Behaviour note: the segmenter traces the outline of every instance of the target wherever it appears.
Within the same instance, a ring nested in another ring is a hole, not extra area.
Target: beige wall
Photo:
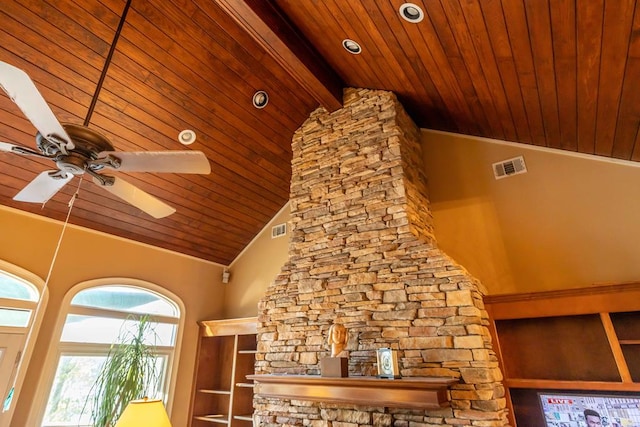
[[[70,226],[65,234],[49,285],[49,299],[40,331],[36,338],[33,354],[17,404],[12,425],[27,425],[26,421],[33,398],[36,394],[41,366],[55,339],[52,335],[58,316],[58,309],[67,291],[77,283],[93,279],[109,277],[127,277],[154,283],[165,288],[182,299],[186,309],[184,316],[185,322],[175,394],[171,416],[174,426],[187,426],[195,354],[198,334],[197,321],[202,319],[221,318],[225,289],[220,282],[222,267],[218,265],[98,233],[90,232]],[[0,208],[0,259],[32,272],[41,278],[45,278],[62,228],[61,224],[33,215],[20,213],[16,210]]]
[[[482,281],[490,294],[516,293],[582,287],[598,284],[640,281],[640,263],[637,258],[640,236],[640,164],[609,161],[592,156],[577,156],[569,153],[433,131],[423,130],[422,138],[436,238],[440,247]],[[227,317],[254,315],[256,304],[287,258],[287,247],[282,240],[271,241],[268,236],[262,236],[234,262],[232,282],[227,293]],[[515,157],[523,154],[529,173],[496,181],[493,176],[491,163]],[[288,221],[288,208],[276,222]]]
[[[638,259],[640,226],[640,164],[627,162],[616,163],[592,156],[580,156],[569,153],[436,132],[422,131],[426,171],[428,177],[436,237],[441,247],[483,282],[491,294],[514,293],[581,287],[599,284],[640,280],[640,263]],[[524,156],[528,173],[499,180],[494,179],[491,164],[520,155]]]
[[[287,204],[280,211],[244,251],[230,266],[230,280],[227,285],[226,294],[225,317],[232,318],[257,316],[257,302],[264,294],[267,287],[279,273],[282,266],[288,258],[288,244],[290,233],[289,225],[290,215],[289,205]],[[271,239],[271,230],[273,226],[282,223],[287,223],[287,235]]]

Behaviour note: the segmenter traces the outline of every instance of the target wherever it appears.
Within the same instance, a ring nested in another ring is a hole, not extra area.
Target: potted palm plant
[[[143,398],[158,389],[159,377],[156,359],[155,345],[148,344],[155,341],[155,331],[148,315],[143,315],[138,317],[130,317],[125,323],[116,342],[112,345],[95,383],[85,403],[85,408],[90,405],[91,417],[94,427],[113,427],[128,403],[132,400]],[[127,328],[126,325],[131,325],[133,319],[137,328]]]

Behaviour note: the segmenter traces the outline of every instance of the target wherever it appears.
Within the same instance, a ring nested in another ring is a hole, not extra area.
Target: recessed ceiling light
[[[350,53],[355,54],[360,54],[362,50],[361,46],[356,42],[350,39],[344,39],[342,42],[343,47]]]
[[[187,129],[185,130],[184,130],[179,133],[178,140],[181,144],[185,145],[189,145],[193,143],[196,139],[196,133],[192,130]]]
[[[260,90],[255,93],[252,100],[254,107],[259,109],[263,108],[267,105],[268,101],[268,94],[264,91]]]
[[[424,16],[424,13],[420,7],[415,4],[411,3],[404,3],[399,7],[399,12],[402,18],[409,22],[413,23],[417,23],[423,20]]]

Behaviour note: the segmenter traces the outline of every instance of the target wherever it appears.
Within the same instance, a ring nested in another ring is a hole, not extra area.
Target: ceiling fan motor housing
[[[68,123],[63,125],[63,127],[70,137],[75,145],[74,151],[79,151],[86,155],[89,159],[94,160],[97,158],[99,153],[105,151],[115,151],[109,140],[102,134],[87,127]]]
[[[113,151],[113,147],[109,140],[100,133],[86,127],[72,124],[64,124],[62,125],[74,144],[74,148],[70,150],[63,150],[57,142],[52,138],[47,138],[38,132],[36,136],[36,143],[38,147],[45,155],[53,157],[56,164],[60,170],[76,175],[81,175],[89,168],[94,171],[102,169],[105,165],[93,163],[90,161],[97,159],[99,154],[104,151]]]
[[[76,152],[70,152],[68,155],[60,154],[56,157],[55,162],[58,168],[63,171],[70,173],[74,175],[80,175],[84,173],[86,169],[87,165],[87,158],[84,156]]]

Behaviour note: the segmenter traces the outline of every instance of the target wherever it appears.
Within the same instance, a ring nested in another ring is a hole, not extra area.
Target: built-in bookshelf
[[[522,427],[532,425],[543,425],[537,393],[553,391],[573,391],[640,396],[640,283],[624,284],[526,294],[491,296],[484,298],[485,306],[489,314],[495,349],[501,363],[513,425]]]
[[[248,427],[252,425],[253,415],[253,383],[245,377],[254,373],[256,346],[256,318],[243,318],[200,322],[200,339],[197,358],[191,409],[191,427],[205,427],[214,424],[222,424],[234,427]]]

